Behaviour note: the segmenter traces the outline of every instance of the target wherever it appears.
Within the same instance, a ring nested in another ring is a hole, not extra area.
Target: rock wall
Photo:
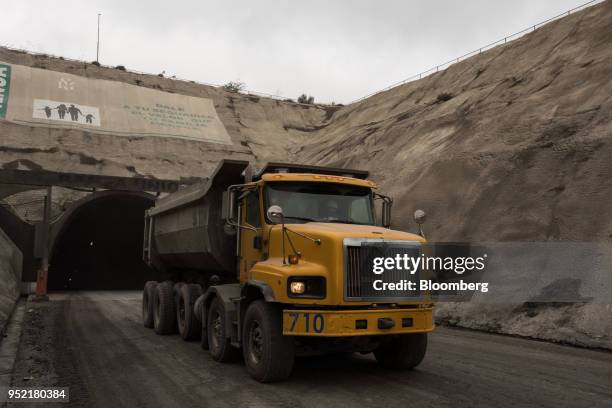
[[[403,229],[412,228],[412,212],[419,207],[428,212],[427,232],[432,239],[496,241],[529,240],[612,240],[612,208],[606,199],[612,195],[612,82],[610,78],[612,61],[612,2],[605,2],[551,23],[517,40],[451,66],[446,70],[342,108],[334,114],[329,125],[312,135],[312,143],[303,148],[299,157],[304,161],[369,169],[376,180],[395,197],[394,225]]]
[[[3,333],[14,306],[20,294],[20,289],[22,257],[21,251],[17,248],[7,235],[0,229],[0,322],[0,334]]]

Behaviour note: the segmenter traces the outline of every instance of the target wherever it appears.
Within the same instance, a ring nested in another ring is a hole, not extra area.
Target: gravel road
[[[612,407],[612,353],[463,330],[439,328],[431,336],[426,360],[413,372],[397,372],[380,369],[371,355],[331,356],[297,359],[293,377],[282,383],[262,385],[251,379],[242,364],[221,364],[214,361],[195,343],[185,343],[177,336],[158,336],[140,324],[140,292],[75,292],[68,294],[54,294],[47,303],[29,303],[12,384],[22,386],[70,386],[70,406],[171,407],[365,407],[382,408],[415,406],[424,407],[505,407],[514,406],[571,407]]]

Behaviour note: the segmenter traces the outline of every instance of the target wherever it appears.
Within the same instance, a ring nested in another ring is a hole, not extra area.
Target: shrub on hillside
[[[242,82],[236,81],[231,81],[223,85],[223,89],[228,92],[238,93],[244,90],[245,86],[246,85]]]
[[[309,96],[305,94],[303,94],[298,97],[297,102],[303,104],[314,104],[314,98],[313,96]]]

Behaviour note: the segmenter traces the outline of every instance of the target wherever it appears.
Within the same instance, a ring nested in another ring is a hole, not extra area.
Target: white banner
[[[82,129],[89,132],[121,136],[143,136],[172,137],[216,143],[231,144],[231,140],[215,109],[211,99],[180,95],[115,81],[93,79],[54,71],[4,63],[0,62],[0,120],[6,120],[23,125]]]

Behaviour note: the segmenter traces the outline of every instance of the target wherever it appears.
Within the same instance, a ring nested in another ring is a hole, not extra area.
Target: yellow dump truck
[[[410,370],[421,362],[427,351],[427,333],[434,329],[432,304],[427,295],[404,287],[404,271],[391,265],[384,273],[372,272],[376,261],[420,256],[425,240],[423,236],[390,229],[392,199],[379,193],[365,171],[276,163],[267,164],[258,174],[252,174],[248,162],[223,160],[208,180],[159,199],[145,215],[143,260],[168,279],[161,282],[146,282],[142,305],[143,324],[159,334],[179,333],[184,340],[199,340],[216,361],[227,362],[243,358],[250,375],[261,382],[279,381],[291,375],[295,356],[342,352],[373,353],[383,367]],[[415,217],[418,223],[425,218],[420,210]]]

